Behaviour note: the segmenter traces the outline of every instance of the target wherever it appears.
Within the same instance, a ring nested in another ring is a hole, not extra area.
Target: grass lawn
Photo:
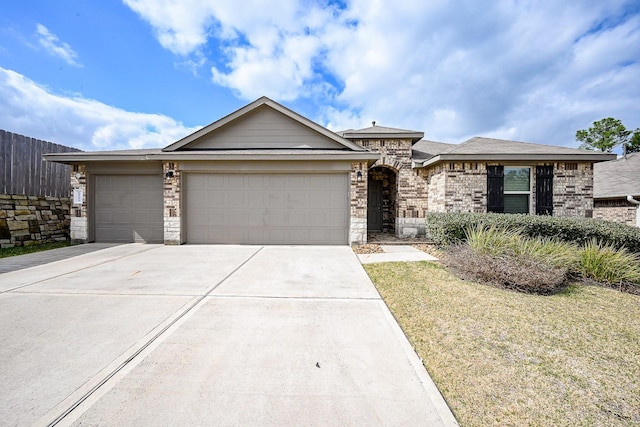
[[[8,248],[4,248],[0,249],[0,258],[2,258],[20,255],[37,252],[58,248],[69,246],[71,245],[71,241],[60,241],[62,242],[47,243],[36,245],[24,246]]]
[[[640,297],[604,288],[579,285],[571,286],[563,293],[551,296],[539,296],[519,293],[457,279],[437,263],[386,263],[363,265],[405,332],[462,426],[512,425],[619,426],[640,425]]]

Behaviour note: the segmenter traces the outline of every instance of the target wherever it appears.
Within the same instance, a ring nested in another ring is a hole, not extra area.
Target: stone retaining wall
[[[0,248],[19,246],[27,246],[49,242],[69,240],[70,216],[70,199],[53,197],[14,195],[0,195]]]

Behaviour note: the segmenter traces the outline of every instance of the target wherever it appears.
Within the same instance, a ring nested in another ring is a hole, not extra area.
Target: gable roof
[[[46,160],[69,164],[108,161],[189,161],[197,160],[212,161],[243,160],[315,160],[364,161],[371,163],[379,158],[379,154],[370,151],[363,147],[345,139],[333,132],[266,97],[263,97],[162,149],[123,150],[54,154],[47,154],[43,156]],[[279,124],[295,128],[297,133],[292,140],[300,136],[302,140],[280,145],[274,144],[245,144],[238,147],[223,144],[220,148],[215,147],[217,137],[235,126],[242,131],[242,123],[265,113],[272,118],[282,118],[281,123],[270,123],[271,127],[262,128],[260,122],[252,130],[256,135],[262,130],[267,134],[275,127],[276,136],[264,137],[265,140],[276,141],[280,133]],[[305,135],[308,139],[313,146],[308,145]]]
[[[163,152],[173,152],[193,148],[197,149],[197,144],[207,138],[212,138],[212,145],[215,144],[215,135],[239,124],[265,109],[269,109],[286,118],[291,120],[293,124],[296,124],[313,133],[335,143],[339,148],[351,151],[367,151],[366,149],[343,138],[337,134],[276,102],[264,96],[251,103],[189,135],[174,143],[162,149]]]
[[[373,124],[373,126],[357,130],[351,129],[339,132],[337,133],[347,139],[389,139],[393,138],[398,139],[411,139],[413,143],[415,143],[424,137],[424,133],[418,131],[386,127]]]
[[[575,161],[598,162],[615,159],[615,154],[596,152],[587,150],[523,142],[481,137],[474,137],[460,144],[448,144],[429,142],[422,145],[422,141],[416,145],[420,153],[428,155],[413,160],[413,167],[426,167],[445,161]],[[435,152],[429,157],[428,149]]]
[[[627,157],[600,163],[594,165],[594,198],[614,198],[625,197],[629,195],[636,197],[640,197],[640,153],[630,153]]]

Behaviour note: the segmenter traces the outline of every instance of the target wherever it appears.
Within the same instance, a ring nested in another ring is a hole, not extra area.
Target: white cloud
[[[175,53],[186,56],[198,51],[211,40],[222,46],[219,57],[211,57],[213,81],[248,100],[265,94],[279,101],[310,100],[321,106],[314,118],[336,129],[367,126],[373,119],[382,125],[424,130],[427,138],[455,143],[473,135],[488,135],[561,145],[575,145],[574,132],[603,117],[615,116],[632,128],[640,125],[640,82],[640,14],[633,8],[634,0],[556,2],[552,0],[484,3],[473,0],[420,2],[409,1],[351,0],[342,8],[326,1],[247,1],[239,8],[235,0],[124,0],[128,5],[152,25],[160,43]]]
[[[42,24],[37,24],[36,31],[40,45],[45,48],[47,52],[62,59],[70,65],[78,67],[82,66],[78,61],[78,55],[67,43],[60,41],[56,35],[52,33]]]
[[[4,100],[0,105],[0,128],[12,132],[90,151],[97,150],[129,149],[163,147],[193,132],[198,129],[186,127],[167,116],[130,112],[79,96],[63,96],[55,94],[20,74],[0,67],[0,98]]]

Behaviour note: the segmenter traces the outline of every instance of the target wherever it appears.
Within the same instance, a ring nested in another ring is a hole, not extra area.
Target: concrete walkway
[[[438,259],[410,245],[380,245],[380,246],[384,253],[362,254],[357,255],[362,264],[386,262],[402,262],[425,261],[435,261]]]
[[[349,247],[231,246],[171,246],[130,244],[101,249],[73,257],[0,275],[0,396],[0,416],[7,425],[426,425],[433,426],[458,425],[407,340]]]

